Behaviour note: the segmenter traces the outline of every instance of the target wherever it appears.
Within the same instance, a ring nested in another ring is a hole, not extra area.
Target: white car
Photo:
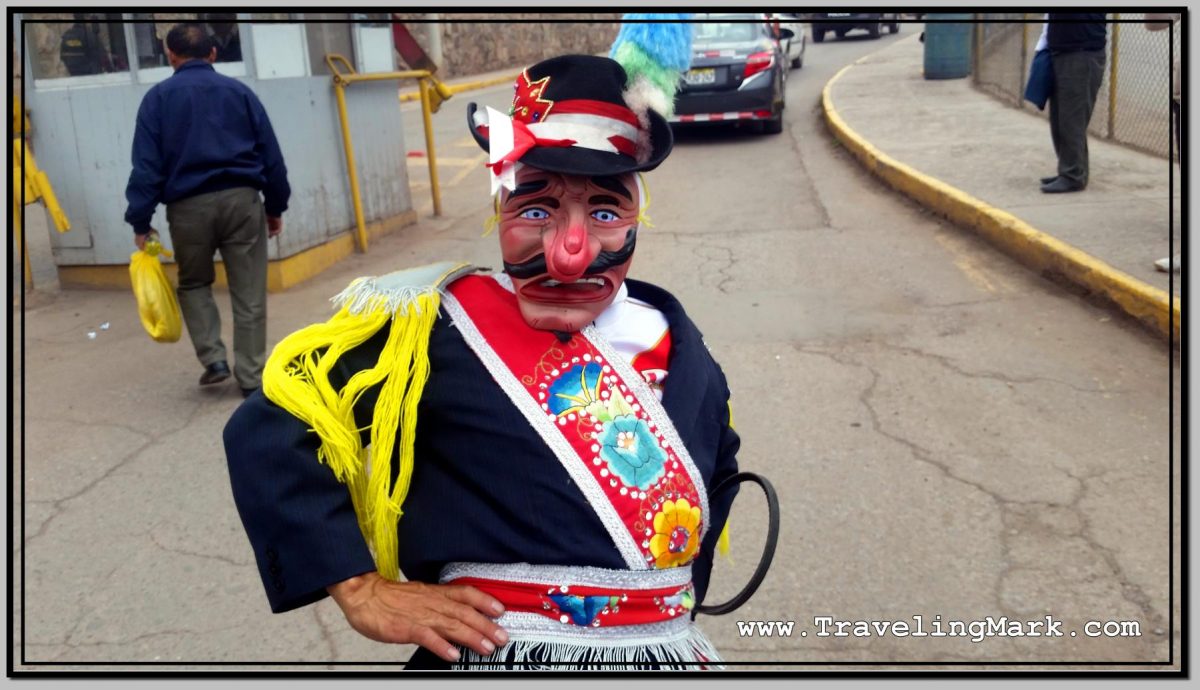
[[[802,68],[807,40],[805,28],[800,21],[801,15],[793,13],[777,13],[769,15],[772,22],[778,22],[780,28],[789,29],[794,35],[790,38],[781,40],[780,42],[791,68]]]

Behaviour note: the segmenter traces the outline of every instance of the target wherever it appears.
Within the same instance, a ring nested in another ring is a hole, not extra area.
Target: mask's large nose
[[[566,228],[544,236],[544,247],[548,271],[552,278],[561,282],[571,282],[583,276],[586,269],[598,254],[599,244],[593,249],[586,227],[582,222],[572,219]]]

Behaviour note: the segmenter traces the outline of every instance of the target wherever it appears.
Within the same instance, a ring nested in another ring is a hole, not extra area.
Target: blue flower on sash
[[[549,411],[556,415],[561,415],[573,412],[581,412],[590,404],[600,401],[602,367],[598,364],[592,362],[585,364],[575,364],[564,372],[550,384],[548,401]]]
[[[562,594],[551,594],[550,597],[564,614],[568,615],[574,624],[583,626],[588,625],[594,620],[601,610],[610,603],[610,597],[605,595],[599,596],[582,596]]]
[[[664,475],[666,455],[645,421],[631,414],[616,417],[606,424],[600,439],[600,457],[608,463],[608,469],[628,486],[643,490],[647,489]]]

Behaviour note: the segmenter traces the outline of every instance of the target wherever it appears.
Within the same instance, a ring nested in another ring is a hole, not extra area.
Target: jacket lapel
[[[706,365],[706,349],[699,332],[687,316],[679,302],[669,293],[655,286],[631,279],[626,279],[630,296],[645,302],[660,310],[666,318],[670,329],[672,345],[668,366],[669,374],[664,383],[662,404],[675,426],[681,438],[687,444],[697,421],[707,387],[710,367]]]

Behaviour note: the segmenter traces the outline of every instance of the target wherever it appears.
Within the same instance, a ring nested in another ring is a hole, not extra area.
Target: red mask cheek
[[[502,257],[505,261],[517,263],[527,260],[542,251],[542,239],[540,230],[528,221],[519,218],[500,222],[498,231],[500,248]]]

